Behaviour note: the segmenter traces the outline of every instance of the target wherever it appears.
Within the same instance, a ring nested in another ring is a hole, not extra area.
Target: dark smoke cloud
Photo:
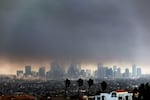
[[[86,0],[77,0],[73,1],[67,0],[60,0],[62,1],[55,0],[39,1],[41,0],[10,1],[0,1],[0,37],[0,54],[15,58],[20,57],[34,58],[43,57],[53,59],[73,59],[97,61],[121,61],[130,62],[143,59],[148,58],[150,48],[148,44],[150,39],[149,34],[149,18],[150,15],[149,10],[149,2],[144,1],[140,0],[135,2],[133,1],[120,1],[118,0],[114,1]]]

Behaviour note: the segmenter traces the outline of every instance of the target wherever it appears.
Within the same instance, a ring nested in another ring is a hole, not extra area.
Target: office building
[[[137,75],[137,69],[135,64],[133,64],[132,67],[132,77],[134,77],[134,79]]]
[[[141,68],[137,68],[137,77],[141,77],[142,73],[142,72]]]
[[[39,70],[39,77],[44,78],[45,78],[46,74],[45,76],[46,71],[45,73],[45,67],[40,67]]]
[[[31,75],[31,66],[29,65],[27,66],[25,66],[25,75],[28,75],[26,76]]]
[[[97,74],[97,78],[105,78],[106,76],[106,71],[107,67],[105,67],[101,64],[98,64],[97,72],[98,70]]]
[[[23,70],[17,70],[16,75],[17,73],[17,77],[23,77],[24,73],[23,74]]]
[[[124,76],[125,78],[129,78],[130,77],[130,73],[128,68],[126,68],[125,71]]]

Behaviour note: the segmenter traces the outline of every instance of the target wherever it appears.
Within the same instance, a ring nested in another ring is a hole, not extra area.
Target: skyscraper
[[[45,67],[40,67],[39,70],[39,77],[44,78],[45,78]]]
[[[68,72],[67,73],[69,78],[74,78],[72,79],[78,78],[81,73],[80,74],[81,68],[79,64],[70,64],[69,69],[68,67]]]
[[[25,75],[28,75],[26,76],[31,75],[31,67],[32,66],[28,65],[26,66],[25,67]]]
[[[137,69],[135,64],[133,64],[132,67],[132,77],[136,77],[137,75]]]
[[[137,68],[137,76],[140,77],[141,77],[142,73],[142,72],[141,68]]]
[[[117,77],[117,66],[114,65],[113,68],[113,78],[116,79]]]
[[[17,77],[23,77],[23,70],[17,70],[16,75],[17,73]]]
[[[130,73],[128,68],[126,68],[125,71],[125,76],[123,77],[128,78],[130,77]]]
[[[115,78],[121,78],[122,77],[121,72],[121,68],[117,68],[117,77]]]
[[[106,77],[108,78],[112,78],[113,76],[113,72],[112,68],[108,68],[107,66],[106,71]]]
[[[49,73],[49,78],[55,80],[59,79],[63,79],[65,75],[65,71],[61,65],[60,67],[60,64],[56,62],[52,62],[54,63],[51,63],[51,69]]]
[[[106,76],[106,70],[107,68],[102,65],[104,64],[98,64],[97,73],[97,78],[105,78]]]

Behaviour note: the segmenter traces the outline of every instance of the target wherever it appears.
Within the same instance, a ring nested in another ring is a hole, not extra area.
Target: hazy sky
[[[12,0],[14,1],[6,0],[1,0],[0,3],[0,66],[1,66],[0,70],[4,72],[13,72],[12,68],[13,69],[22,67],[26,64],[34,64],[34,66],[47,66],[51,61],[72,62],[78,62],[91,64],[100,62],[108,65],[118,64],[128,67],[128,65],[134,63],[146,69],[148,69],[150,65],[149,61],[150,57],[150,33],[150,1],[146,0],[126,0],[122,1],[118,0],[56,0]]]

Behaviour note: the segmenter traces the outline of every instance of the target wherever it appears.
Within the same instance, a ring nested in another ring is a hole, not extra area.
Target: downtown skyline
[[[38,68],[38,71],[35,71],[31,65],[28,65],[24,66],[24,69],[16,70],[16,74],[17,78],[22,79],[39,79],[54,80],[58,80],[67,78],[72,79],[76,79],[81,78],[86,79],[90,78],[103,79],[123,79],[121,78],[127,79],[134,78],[132,79],[140,78],[145,76],[145,74],[142,74],[142,68],[137,66],[137,65],[134,64],[130,67],[132,67],[132,70],[128,68],[122,69],[119,67],[115,65],[112,67],[105,66],[102,64],[97,64],[97,66],[96,70],[93,71],[89,69],[84,68],[84,69],[80,67],[83,67],[79,64],[69,64],[67,67],[67,69],[64,69],[60,63],[54,62],[53,62],[48,70],[46,67],[42,67],[44,66]]]
[[[99,63],[92,65],[85,65],[74,63],[75,64],[72,63],[68,64],[64,64],[56,62],[52,62],[50,65],[46,66],[40,65],[42,66],[35,66],[28,64],[25,65],[21,67],[18,67],[16,70],[15,68],[13,73],[8,73],[6,74],[11,74],[15,75],[16,73],[16,71],[23,71],[24,73],[26,72],[26,68],[24,67],[29,66],[30,66],[33,72],[38,72],[40,68],[43,68],[44,66],[45,72],[51,71],[54,67],[53,64],[58,64],[60,68],[60,69],[64,70],[65,74],[66,73],[72,64],[75,65],[79,66],[79,69],[82,70],[89,70],[91,71],[91,75],[94,75],[95,71],[97,71],[99,69],[99,65],[102,65],[102,67],[107,68],[112,68],[114,70],[113,68],[116,67],[117,69],[119,68],[121,73],[123,74],[123,72],[124,74],[127,68],[132,75],[134,68],[133,70],[133,66],[136,66],[136,69],[140,68],[142,69],[142,73],[143,75],[148,74],[150,73],[144,73],[143,68],[144,67],[135,64],[131,64],[131,65],[125,67],[125,66],[112,65],[108,65],[100,63]],[[92,68],[94,69],[91,69]]]

